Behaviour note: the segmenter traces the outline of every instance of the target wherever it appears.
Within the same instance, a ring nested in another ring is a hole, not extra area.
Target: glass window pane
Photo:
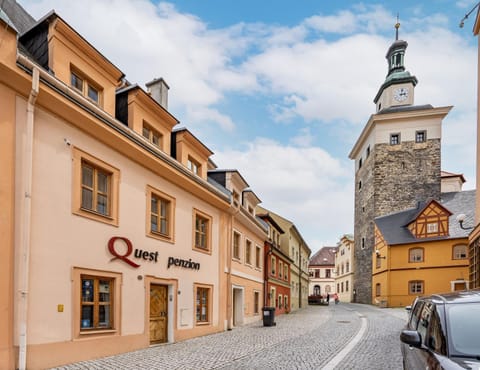
[[[156,197],[154,196],[152,196],[151,199],[151,212],[157,214],[158,214],[158,201]]]
[[[106,215],[108,214],[107,207],[107,197],[99,194],[97,197],[97,212],[102,213],[100,214]]]
[[[98,326],[101,327],[109,327],[110,325],[110,305],[100,305],[99,308],[99,319]]]
[[[99,283],[99,302],[110,302],[110,281],[108,280],[100,280]]]
[[[159,136],[157,134],[153,134],[152,140],[153,144],[157,145],[158,147],[159,143]]]
[[[81,207],[85,209],[93,209],[93,194],[92,190],[84,188],[82,188],[82,196]]]
[[[161,205],[160,210],[160,214],[162,217],[166,217],[167,213],[167,202],[163,200],[161,200],[160,207]]]
[[[168,233],[167,224],[168,226],[167,221],[166,219],[162,219],[161,222],[161,227],[160,232],[164,234],[167,234]]]
[[[82,184],[89,187],[93,187],[93,168],[90,166],[86,164],[82,164]]]
[[[95,102],[98,103],[99,99],[99,95],[98,90],[93,87],[89,85],[88,88],[88,97]]]
[[[93,328],[94,323],[93,316],[93,306],[89,305],[82,305],[81,312],[81,320],[80,324],[82,329],[87,328]]]
[[[82,279],[82,301],[85,302],[93,302],[94,293],[93,288],[94,290],[93,279]]]
[[[80,77],[73,73],[71,73],[71,85],[77,89],[81,91],[83,91],[83,81]]]
[[[150,138],[150,130],[146,127],[144,125],[142,132],[143,136],[148,139]]]
[[[106,173],[98,171],[97,179],[98,183],[98,191],[105,193],[107,193],[108,189],[108,176]]]
[[[154,215],[151,215],[151,230],[154,231],[158,231],[158,217]]]

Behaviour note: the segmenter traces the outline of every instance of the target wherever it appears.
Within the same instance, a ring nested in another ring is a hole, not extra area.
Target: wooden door
[[[159,285],[150,285],[150,343],[162,343],[167,342],[168,338],[167,334],[168,312],[168,291],[167,286]]]

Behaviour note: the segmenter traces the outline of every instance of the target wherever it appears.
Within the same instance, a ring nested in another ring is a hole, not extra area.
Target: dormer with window
[[[111,115],[115,116],[115,91],[125,75],[79,34],[65,22],[62,18],[52,11],[32,28],[23,34],[19,40],[44,69],[49,71],[71,88],[85,98],[85,100],[98,106]]]
[[[255,209],[257,205],[261,203],[261,201],[252,190],[248,189],[243,191],[243,206],[251,216],[255,216]]]
[[[116,96],[117,101],[116,108],[116,118],[138,134],[142,136],[144,140],[148,142],[160,150],[169,155],[171,154],[171,132],[173,128],[179,121],[174,117],[148,93],[136,84],[118,90]]]
[[[452,214],[452,213],[435,200],[431,200],[426,206],[421,209],[413,221],[408,224],[408,228],[414,237],[418,238],[428,238],[445,236],[449,236],[449,218]]]
[[[172,155],[177,161],[181,163],[193,173],[206,181],[207,179],[208,163],[209,157],[214,153],[209,149],[186,128],[182,128],[173,130],[171,135]]]
[[[243,193],[244,189],[248,188],[249,185],[240,173],[240,172],[234,169],[229,170],[216,169],[208,171],[208,177],[214,180],[221,185],[231,192],[232,196],[232,205],[237,208],[242,207],[244,194]]]

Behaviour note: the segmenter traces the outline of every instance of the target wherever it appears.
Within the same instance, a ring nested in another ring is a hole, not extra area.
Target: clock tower
[[[385,80],[374,99],[377,112],[394,106],[413,105],[414,101],[414,88],[417,83],[416,77],[411,75],[405,68],[404,62],[406,49],[408,45],[406,41],[398,39],[398,34],[400,23],[397,22],[395,26],[396,30],[396,38],[394,42],[387,51],[386,58],[388,62],[388,72]]]
[[[407,42],[397,38],[399,25],[397,21],[395,40],[388,50],[386,57],[388,62],[388,73],[374,100],[376,107],[375,113],[371,115],[349,154],[349,158],[355,161],[354,240],[354,279],[352,288],[355,302],[368,304],[381,302],[386,282],[382,282],[372,290],[372,264],[385,263],[386,260],[378,260],[375,253],[375,218],[414,207],[421,201],[440,198],[441,184],[441,143],[442,121],[452,107],[434,107],[429,104],[415,106],[413,93],[418,80],[405,70],[404,61]]]

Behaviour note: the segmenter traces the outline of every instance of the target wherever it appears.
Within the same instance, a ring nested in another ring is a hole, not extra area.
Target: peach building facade
[[[1,252],[2,295],[0,306],[7,320],[1,320],[0,349],[0,368],[41,369],[68,363],[147,347],[153,344],[178,341],[227,329],[227,278],[221,262],[226,260],[232,228],[231,195],[228,190],[211,184],[207,177],[211,152],[186,129],[172,129],[179,122],[167,111],[164,80],[153,80],[148,91],[127,83],[122,73],[53,11],[17,39],[18,32],[5,14],[0,17],[2,45],[0,60],[1,131],[2,177],[0,184],[2,203],[0,231],[5,237]],[[263,244],[262,233],[257,230],[251,240],[255,244]],[[161,99],[154,100],[159,89]]]

